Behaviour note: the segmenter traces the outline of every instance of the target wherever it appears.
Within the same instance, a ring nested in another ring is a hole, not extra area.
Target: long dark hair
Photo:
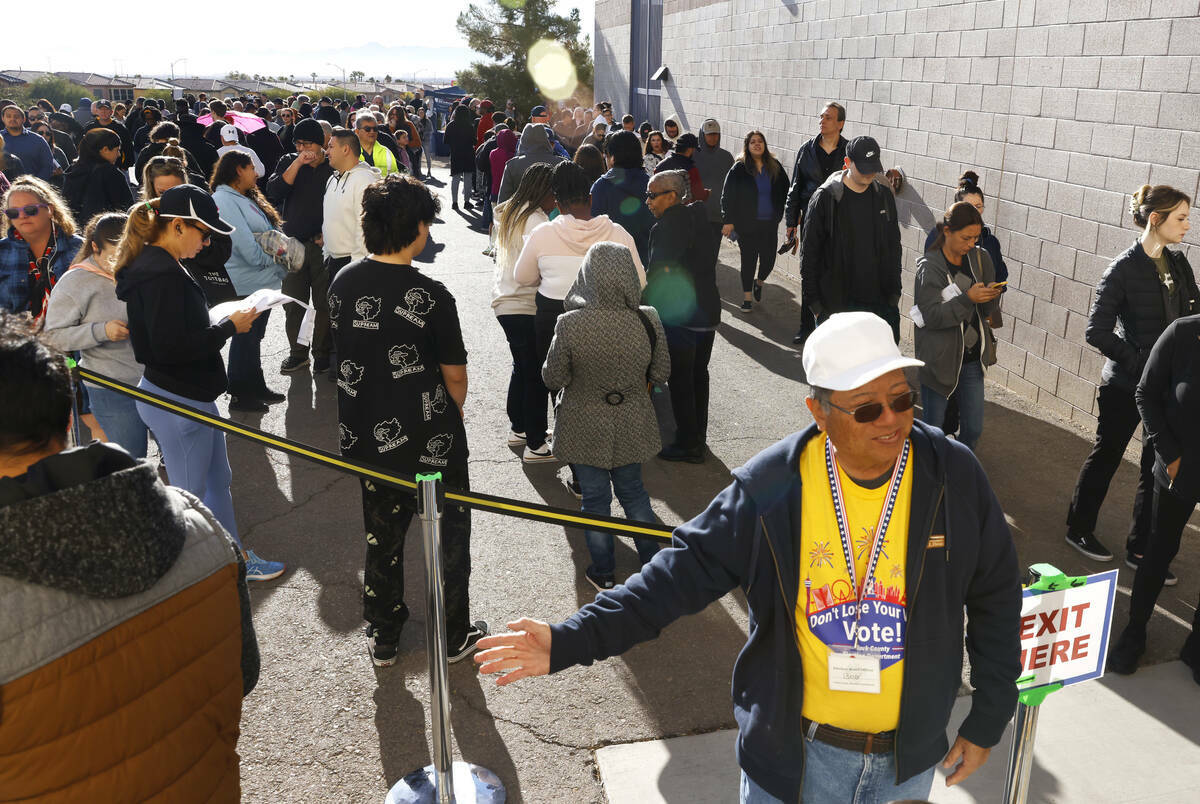
[[[110,129],[102,128],[96,128],[87,132],[80,141],[78,151],[79,162],[84,164],[105,162],[100,153],[102,148],[113,147],[120,148],[122,144],[119,135]]]
[[[753,175],[757,172],[753,156],[749,150],[751,138],[758,135],[763,140],[764,150],[762,158],[763,168],[773,182],[778,177],[781,166],[778,160],[769,149],[765,136],[760,130],[752,130],[744,137],[743,150],[737,160],[742,162],[747,172]]]
[[[237,178],[238,170],[247,166],[252,166],[253,162],[248,154],[237,150],[228,151],[221,156],[213,169],[210,181],[210,190],[215,191],[220,185],[228,185],[232,188]],[[279,228],[282,224],[282,220],[278,212],[265,197],[255,184],[243,193],[248,198],[254,202],[266,216],[274,228]]]
[[[982,216],[973,205],[965,201],[958,201],[947,210],[942,220],[937,227],[938,235],[929,250],[940,250],[945,243],[947,232],[954,232],[973,225],[983,226]]]
[[[506,201],[498,219],[497,240],[507,244],[512,242],[514,235],[523,232],[526,222],[532,213],[541,209],[541,202],[552,190],[553,167],[545,163],[534,163],[525,171],[517,188],[512,197]]]

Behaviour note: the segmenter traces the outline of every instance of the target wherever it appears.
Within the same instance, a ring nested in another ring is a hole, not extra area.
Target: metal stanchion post
[[[1009,757],[1009,771],[1007,775],[1003,801],[1007,804],[1025,804],[1028,796],[1033,754],[1033,746],[1037,725],[1039,706],[1031,706],[1019,701],[1014,722],[1013,737]]]
[[[81,382],[78,372],[78,363],[68,355],[67,362],[72,378],[72,407],[71,430],[72,447],[77,447],[81,445],[81,420],[82,410],[81,398],[82,389]]]
[[[502,804],[506,798],[506,790],[496,775],[487,769],[464,762],[453,762],[448,674],[448,657],[440,524],[445,500],[441,474],[416,475],[418,512],[422,528],[426,575],[427,609],[427,638],[431,692],[430,716],[433,736],[432,764],[407,775],[389,791],[385,804]]]

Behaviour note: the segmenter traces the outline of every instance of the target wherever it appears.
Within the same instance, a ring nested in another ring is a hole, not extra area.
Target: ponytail
[[[136,259],[147,245],[157,240],[164,232],[167,223],[158,217],[159,199],[138,202],[130,209],[118,249],[118,252],[114,267],[114,273],[119,273]]]

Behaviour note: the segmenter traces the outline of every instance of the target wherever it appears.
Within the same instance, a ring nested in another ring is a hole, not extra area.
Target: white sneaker
[[[514,431],[510,431],[507,440],[507,446],[514,447],[524,446],[526,443],[526,434]]]
[[[540,449],[534,450],[526,446],[523,452],[522,458],[524,463],[529,464],[552,462],[557,460],[552,451],[550,444],[548,443],[543,445]]]

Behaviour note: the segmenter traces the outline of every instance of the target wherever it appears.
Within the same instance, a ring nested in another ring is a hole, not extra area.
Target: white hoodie
[[[631,252],[641,288],[646,286],[645,270],[640,260],[635,242],[628,232],[604,214],[584,221],[565,214],[535,228],[528,237],[514,268],[515,281],[524,286],[538,286],[538,293],[550,299],[563,300],[576,279],[584,257],[591,245],[598,242],[613,242],[627,247]]]
[[[360,161],[348,171],[330,177],[326,186],[323,202],[323,220],[322,231],[324,256],[332,258],[350,257],[353,262],[368,256],[361,224],[362,199],[365,188],[381,177],[380,171]]]

